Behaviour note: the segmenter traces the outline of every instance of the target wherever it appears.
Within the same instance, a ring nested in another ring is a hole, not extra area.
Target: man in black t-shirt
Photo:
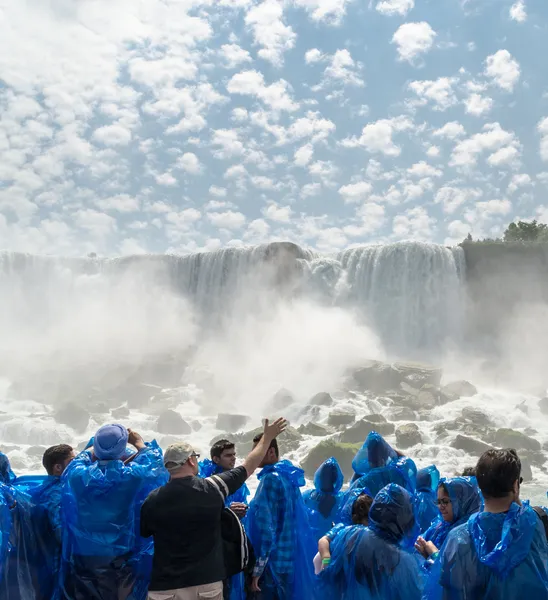
[[[141,511],[141,536],[146,537],[153,536],[155,549],[149,596],[149,600],[198,600],[204,598],[211,600],[223,600],[223,581],[226,577],[224,563],[221,529],[221,516],[226,498],[237,491],[262,462],[272,441],[288,426],[284,419],[279,419],[271,425],[265,421],[263,438],[244,461],[243,465],[205,479],[197,478],[199,457],[189,443],[174,444],[167,449],[164,455],[164,463],[171,476],[169,483],[151,493],[143,505]]]

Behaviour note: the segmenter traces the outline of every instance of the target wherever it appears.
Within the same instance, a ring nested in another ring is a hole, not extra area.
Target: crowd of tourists
[[[139,434],[118,424],[102,426],[80,454],[64,444],[47,449],[42,459],[47,476],[15,476],[6,455],[0,452],[0,600],[446,600],[548,600],[548,517],[545,510],[520,499],[521,462],[514,449],[490,450],[460,476],[442,478],[434,465],[418,470],[413,460],[390,446],[377,432],[370,433],[352,463],[354,474],[348,487],[344,488],[344,475],[335,457],[318,466],[313,489],[305,490],[304,470],[281,457],[276,437],[288,427],[284,418],[271,423],[265,420],[263,433],[255,437],[251,453],[237,466],[236,445],[227,439],[217,441],[203,461],[190,442],[175,443],[163,451],[155,441],[145,443]],[[245,481],[259,468],[259,484],[252,501]]]

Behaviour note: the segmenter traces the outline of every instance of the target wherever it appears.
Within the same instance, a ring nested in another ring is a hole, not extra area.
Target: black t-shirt
[[[247,478],[247,470],[241,466],[206,479],[191,477],[174,479],[164,486],[152,492],[143,504],[141,511],[141,536],[154,538],[154,555],[150,591],[159,591],[183,588],[213,583],[225,579],[225,575],[221,529],[221,515],[226,497],[234,493],[243,485]]]

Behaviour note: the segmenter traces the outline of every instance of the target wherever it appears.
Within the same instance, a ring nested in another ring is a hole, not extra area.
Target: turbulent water
[[[307,421],[300,414],[309,397],[320,391],[331,391],[336,399],[335,408],[355,408],[358,417],[373,412],[385,412],[388,404],[382,398],[344,393],[341,381],[348,367],[356,367],[369,358],[426,360],[439,364],[462,350],[466,297],[464,251],[432,244],[410,242],[352,248],[336,255],[322,256],[290,244],[273,244],[250,248],[234,248],[185,256],[138,256],[113,259],[94,258],[73,259],[0,253],[0,378],[0,447],[5,447],[19,473],[39,469],[40,446],[87,440],[99,424],[114,420],[108,411],[94,411],[85,432],[56,423],[53,412],[60,402],[72,401],[87,407],[86,395],[80,389],[106,389],[121,377],[138,376],[141,382],[172,388],[162,396],[195,428],[192,438],[204,453],[214,435],[216,414],[221,411],[247,414],[259,421],[273,393],[282,386],[291,390],[297,402],[286,410],[294,425]],[[548,440],[548,429],[542,429],[535,398],[486,387],[475,397],[434,409],[419,425],[425,442],[411,451],[420,466],[435,462],[449,475],[473,462],[464,452],[436,444],[435,423],[458,415],[464,406],[482,407],[499,427],[537,428],[539,441]],[[149,438],[157,436],[156,419],[167,404],[159,402],[143,409],[132,408],[126,422]],[[170,360],[170,385],[157,380],[158,371],[147,367]],[[13,381],[28,383],[30,392],[16,400],[7,391]],[[320,439],[308,436],[291,458],[301,460]],[[534,468],[535,484],[529,491],[537,495],[548,483],[544,473]],[[322,408],[316,421],[326,422],[330,408]],[[531,408],[528,415],[516,407],[521,401]],[[167,444],[173,436],[159,436]]]

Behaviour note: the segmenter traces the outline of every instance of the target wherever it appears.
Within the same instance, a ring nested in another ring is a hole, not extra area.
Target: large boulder
[[[381,394],[389,390],[397,389],[402,379],[401,375],[391,365],[377,361],[367,361],[366,364],[352,373],[352,384],[356,386],[360,391],[368,391],[374,394]]]
[[[363,444],[368,434],[372,431],[377,431],[380,435],[385,436],[393,434],[395,430],[394,424],[385,422],[378,422],[376,423],[364,418],[345,430],[339,437],[340,441],[346,443],[358,443]]]
[[[118,396],[121,401],[127,400],[127,406],[131,409],[141,409],[149,405],[151,398],[159,391],[157,387],[137,383],[137,384],[126,385],[118,391]]]
[[[442,391],[447,394],[453,396],[457,399],[463,397],[471,397],[477,395],[477,389],[474,385],[469,382],[464,380],[455,381],[443,386]]]
[[[45,451],[46,451],[46,447],[37,445],[35,446],[30,446],[27,450],[27,454],[29,457],[42,459],[43,456]]]
[[[548,415],[548,397],[544,397],[538,402],[538,406],[542,414],[547,415]]]
[[[329,413],[328,420],[328,425],[336,427],[341,426],[348,425],[354,422],[356,417],[355,412],[348,410],[350,411],[334,411]]]
[[[319,392],[310,399],[308,404],[312,406],[331,406],[333,403],[333,398],[329,393],[325,392]]]
[[[247,424],[250,419],[248,416],[235,414],[219,413],[216,422],[216,428],[220,430],[237,431],[243,428]]]
[[[442,369],[432,365],[412,362],[398,362],[393,365],[393,369],[400,375],[401,381],[405,381],[414,387],[419,389],[426,384],[430,384],[439,387],[443,373]]]
[[[272,398],[270,404],[272,411],[276,413],[284,410],[294,403],[295,399],[292,393],[288,390],[282,387]]]
[[[409,448],[415,445],[422,443],[422,437],[420,433],[419,429],[417,425],[413,423],[407,423],[409,424],[402,425],[397,428],[395,432],[396,436],[396,440],[398,448],[405,449]]]
[[[125,419],[130,416],[130,411],[128,407],[120,407],[111,410],[111,414],[113,418],[114,419],[118,420]]]
[[[308,435],[320,437],[325,437],[334,432],[326,426],[310,422],[302,425],[298,428],[298,432],[302,435]]]
[[[302,463],[304,469],[307,477],[313,478],[316,471],[321,464],[330,457],[336,458],[347,480],[353,476],[352,461],[357,452],[360,448],[362,444],[350,444],[339,442],[330,439],[322,441],[310,451]]]
[[[183,418],[180,414],[172,410],[168,409],[159,415],[156,425],[156,431],[161,434],[182,435],[187,435],[192,433],[192,428]]]
[[[295,428],[289,426],[283,433],[279,435],[277,439],[280,453],[281,456],[298,449],[303,440],[302,434]],[[244,456],[250,452],[253,446],[253,441],[254,437],[263,432],[263,428],[261,427],[243,433],[233,435],[227,438],[236,443],[239,455]]]
[[[55,414],[55,419],[57,423],[68,425],[78,432],[84,432],[87,428],[89,424],[90,415],[87,410],[76,404],[66,404],[66,405],[58,409]]]
[[[473,456],[479,457],[486,451],[492,449],[492,447],[485,443],[481,441],[474,438],[458,434],[455,438],[450,444],[454,449],[462,450]]]
[[[506,448],[512,448],[518,450],[528,450],[536,452],[541,450],[541,445],[539,441],[520,432],[511,429],[503,428],[502,429],[498,429],[495,435],[495,442],[499,447]]]
[[[414,421],[418,419],[417,413],[411,408],[407,406],[395,406],[388,409],[386,413],[387,417],[390,421]]]
[[[461,416],[464,420],[473,424],[479,427],[489,427],[493,426],[493,422],[491,418],[484,412],[478,409],[467,407],[462,410]]]

